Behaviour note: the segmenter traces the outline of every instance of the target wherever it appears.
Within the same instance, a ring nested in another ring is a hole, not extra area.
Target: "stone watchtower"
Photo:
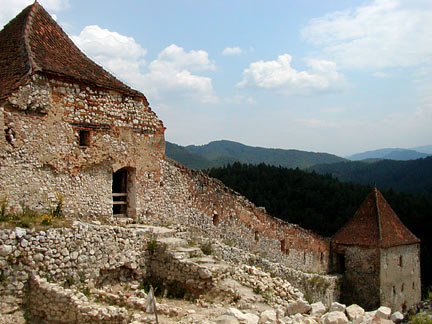
[[[421,297],[420,266],[420,240],[405,227],[380,192],[375,188],[366,198],[351,220],[332,237],[333,260],[337,270],[343,274],[342,301],[348,304],[357,303],[368,309],[373,309],[380,305],[390,306],[393,310],[400,310],[411,307],[420,301]]]
[[[149,179],[156,179],[160,171],[159,161],[164,158],[165,145],[163,124],[151,109],[144,94],[129,87],[85,56],[37,1],[21,12],[0,31],[0,131],[0,198],[7,197],[9,210],[16,212],[26,208],[43,213],[52,209],[59,197],[64,197],[63,206],[67,215],[99,217],[136,217],[140,215],[147,202],[144,198]]]

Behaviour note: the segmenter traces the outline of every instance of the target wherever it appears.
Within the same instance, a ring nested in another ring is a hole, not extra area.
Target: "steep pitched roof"
[[[375,188],[367,197],[363,202],[351,220],[332,237],[332,242],[340,244],[387,248],[393,246],[413,244],[421,241],[405,227],[378,189]]]
[[[127,86],[84,55],[61,28],[36,0],[32,5],[27,7],[4,27],[0,34],[0,98],[7,96],[19,87],[27,82],[29,77],[35,73],[40,72],[70,78],[85,83],[108,89],[113,89],[128,95],[141,97],[147,102],[143,94]]]

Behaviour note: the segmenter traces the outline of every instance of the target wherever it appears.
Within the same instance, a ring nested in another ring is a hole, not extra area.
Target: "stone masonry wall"
[[[305,299],[312,303],[322,301],[328,308],[334,301],[338,301],[340,296],[340,276],[334,275],[322,275],[302,272],[280,263],[271,262],[264,258],[237,248],[216,243],[212,245],[214,255],[223,260],[236,264],[245,264],[258,267],[289,282],[293,286],[301,291],[304,295]]]
[[[1,273],[7,280],[0,285],[0,294],[11,294],[22,295],[24,287],[31,273],[56,281],[64,281],[67,277],[76,282],[87,280],[92,280],[97,283],[104,279],[103,274],[108,271],[117,272],[121,269],[126,269],[134,276],[141,277],[146,276],[147,267],[145,258],[146,246],[146,239],[140,231],[111,226],[101,226],[75,222],[71,228],[52,228],[45,231],[34,231],[17,227],[13,230],[0,230],[0,263]]]
[[[263,256],[274,262],[280,262],[292,268],[308,272],[327,273],[329,266],[329,240],[295,225],[284,222],[269,215],[262,208],[258,208],[239,194],[224,185],[220,181],[211,178],[202,172],[189,170],[175,163],[168,161],[162,161],[162,174],[158,181],[146,181],[145,195],[142,200],[144,206],[140,206],[143,212],[139,217],[142,221],[155,224],[162,224],[176,223],[191,226],[210,237],[222,239],[226,243]]]
[[[164,156],[164,126],[148,106],[145,98],[132,98],[113,91],[94,88],[66,80],[35,75],[31,83],[21,88],[0,104],[0,126],[4,131],[4,135],[0,137],[0,197],[7,197],[12,211],[19,211],[26,207],[34,210],[47,211],[54,205],[57,192],[63,194],[65,211],[73,216],[109,217],[112,213],[112,173],[120,168],[128,167],[134,170],[138,178],[150,172],[154,178],[160,168],[158,161]],[[80,147],[79,136],[82,131],[88,132],[88,145]],[[138,184],[135,189],[137,198],[142,196],[142,185]],[[139,208],[132,213],[140,213]]]
[[[379,249],[353,246],[338,246],[339,251],[343,250],[345,255],[345,269],[342,287],[341,301],[346,304],[352,304],[356,303],[369,310],[375,309],[380,306],[379,269],[380,265],[379,256]]]
[[[411,245],[397,246],[385,249],[381,249],[380,276],[380,298],[381,304],[396,310],[404,311],[415,305],[421,298],[420,263],[419,254],[421,249],[417,243]]]
[[[126,309],[122,308],[101,305],[89,302],[86,296],[81,293],[75,294],[71,289],[65,289],[58,285],[32,275],[29,281],[29,293],[27,297],[27,311],[31,319],[31,323],[46,324],[66,324],[70,323],[81,324],[122,324],[131,323]]]
[[[180,287],[192,295],[213,287],[212,278],[212,273],[205,267],[182,257],[158,244],[158,248],[154,250],[148,250],[148,242],[155,239],[151,233],[138,227],[127,228],[115,226],[89,224],[76,221],[70,228],[52,228],[45,231],[37,231],[19,228],[0,231],[0,273],[5,280],[0,283],[0,295],[10,294],[22,297],[25,292],[25,284],[29,279],[31,273],[55,282],[62,282],[71,281],[76,283],[92,281],[94,285],[103,285],[114,281],[134,280],[141,281],[145,278],[155,278],[162,281],[166,284]]]

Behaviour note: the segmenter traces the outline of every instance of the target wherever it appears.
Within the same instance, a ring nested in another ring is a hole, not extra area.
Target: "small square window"
[[[89,146],[90,144],[90,131],[88,130],[79,130],[79,146]]]

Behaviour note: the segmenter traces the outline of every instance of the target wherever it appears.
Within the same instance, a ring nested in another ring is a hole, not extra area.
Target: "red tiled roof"
[[[375,188],[367,197],[363,202],[351,220],[332,237],[332,242],[339,244],[386,248],[394,246],[420,243],[420,240],[405,227],[378,189]]]
[[[108,89],[113,89],[128,95],[142,97],[147,101],[143,94],[127,86],[84,55],[61,28],[36,0],[35,3],[27,7],[0,31],[0,98],[7,96],[14,91],[21,85],[25,84],[29,77],[35,73],[40,72],[73,79],[85,83]]]

